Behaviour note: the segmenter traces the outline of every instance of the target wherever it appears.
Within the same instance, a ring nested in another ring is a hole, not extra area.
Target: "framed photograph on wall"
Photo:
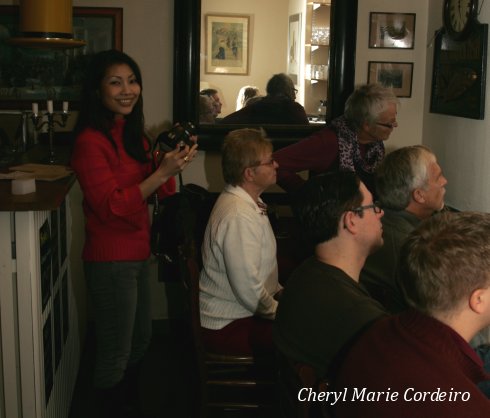
[[[15,46],[8,43],[9,38],[17,36],[19,31],[19,6],[0,6],[0,32],[3,36],[0,40],[0,109],[30,109],[32,101],[39,101],[49,99],[57,101],[70,101],[70,108],[77,109],[79,102],[83,79],[86,67],[92,55],[97,52],[107,49],[112,49],[122,50],[122,32],[123,8],[83,7],[73,7],[73,30],[74,38],[84,40],[86,45],[78,48],[64,49],[38,49]]]
[[[295,84],[297,84],[300,70],[300,64],[301,58],[300,54],[301,38],[301,15],[300,13],[289,16],[288,46],[287,57],[288,55],[287,70],[288,75]]]
[[[210,74],[239,75],[248,75],[249,69],[248,61],[249,53],[249,16],[222,15],[209,14],[205,16],[206,42],[205,72]]]
[[[413,72],[413,63],[409,62],[392,62],[370,61],[368,63],[368,83],[378,83],[386,87],[392,88],[397,97],[411,97]]]
[[[414,49],[415,22],[416,16],[414,13],[394,13],[370,12],[369,39],[369,48],[395,48]]]
[[[446,33],[442,31],[437,33],[434,42],[434,54],[430,112],[482,120],[485,116],[485,101],[487,65],[488,24],[478,24],[466,40],[462,41],[455,41]]]

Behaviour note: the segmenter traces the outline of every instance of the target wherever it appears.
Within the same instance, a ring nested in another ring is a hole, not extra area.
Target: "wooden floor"
[[[185,326],[182,319],[168,321],[154,321],[152,342],[143,363],[139,384],[140,398],[144,415],[140,418],[196,418],[192,384],[193,378],[196,374],[192,369],[192,358],[190,344],[182,330]],[[69,418],[95,418],[97,414],[92,383],[95,355],[95,342],[93,324],[89,324],[85,347],[82,355],[79,374],[74,392]],[[211,412],[208,418],[276,418],[280,416],[279,412],[267,413],[235,411]]]
[[[192,417],[190,401],[190,369],[189,354],[184,345],[173,336],[168,321],[156,321],[154,325],[153,339],[143,363],[140,379],[140,397],[145,418],[149,417],[156,418],[182,418]],[[84,351],[82,355],[80,369],[75,389],[69,418],[94,418],[96,413],[92,381],[95,356],[95,343],[93,325],[90,325]]]

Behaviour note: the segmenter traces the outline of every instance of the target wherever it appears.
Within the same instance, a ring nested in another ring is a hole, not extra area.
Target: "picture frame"
[[[287,67],[287,74],[292,80],[294,84],[298,84],[298,80],[300,71],[301,59],[300,51],[300,47],[302,43],[301,36],[301,14],[297,13],[289,16],[288,43],[288,49],[287,54],[288,58]]]
[[[413,67],[413,62],[396,62],[374,61],[368,61],[368,84],[378,83],[393,90],[394,94],[398,97],[406,98],[411,97],[412,91]]]
[[[19,32],[19,6],[0,6],[0,30],[7,36],[0,39],[0,109],[31,109],[32,102],[50,100],[57,102],[68,101],[71,109],[76,110],[79,106],[83,79],[83,75],[92,55],[100,51],[108,49],[122,50],[123,46],[122,36],[123,30],[123,8],[89,7],[73,7],[73,33],[75,39],[83,39],[87,43],[83,47],[67,49],[38,49],[15,46],[8,43],[8,38],[17,36]]]
[[[235,75],[249,75],[249,30],[250,16],[246,15],[228,15],[206,14],[205,19],[206,53],[205,60],[205,73],[210,74]]]
[[[369,26],[369,48],[408,49],[414,49],[416,14],[412,13],[397,13],[371,12]]]
[[[431,93],[430,112],[467,118],[483,120],[485,115],[485,102],[488,35],[488,24],[477,24],[467,39],[463,41],[454,41],[444,30],[436,33],[434,44],[434,52],[433,71]]]

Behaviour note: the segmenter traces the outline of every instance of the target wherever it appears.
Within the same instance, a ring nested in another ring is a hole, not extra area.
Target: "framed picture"
[[[413,72],[413,63],[409,62],[392,62],[370,61],[368,63],[368,83],[378,83],[386,87],[392,88],[393,91],[397,97],[411,97]]]
[[[392,13],[370,12],[369,40],[369,48],[395,48],[414,49],[415,20],[416,16],[414,13]]]
[[[289,16],[288,46],[287,57],[288,55],[287,70],[288,75],[295,84],[297,84],[300,70],[300,46],[302,45],[301,36],[301,15],[300,13]]]
[[[19,6],[0,6],[0,32],[2,36],[0,40],[0,109],[31,109],[31,102],[49,100],[58,101],[69,101],[72,109],[78,108],[83,79],[86,67],[92,55],[97,52],[108,49],[115,49],[122,50],[122,32],[123,8],[73,7],[73,28],[74,38],[86,41],[85,47],[66,49],[36,49],[10,45],[7,40],[18,35],[19,31]]]
[[[248,63],[249,51],[249,16],[225,15],[213,15],[209,14],[205,16],[206,42],[205,72],[209,73],[230,75],[234,74],[243,75],[248,75],[249,69]]]
[[[430,112],[476,119],[484,120],[485,102],[488,29],[488,24],[477,24],[466,41],[455,41],[443,31],[438,32],[435,37]]]

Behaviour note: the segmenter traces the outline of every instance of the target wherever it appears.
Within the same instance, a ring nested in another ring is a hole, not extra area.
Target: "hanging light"
[[[73,15],[72,0],[19,0],[20,20],[20,33],[18,37],[11,38],[7,41],[14,45],[20,46],[42,48],[67,48],[80,47],[86,45],[85,41],[73,38]]]

